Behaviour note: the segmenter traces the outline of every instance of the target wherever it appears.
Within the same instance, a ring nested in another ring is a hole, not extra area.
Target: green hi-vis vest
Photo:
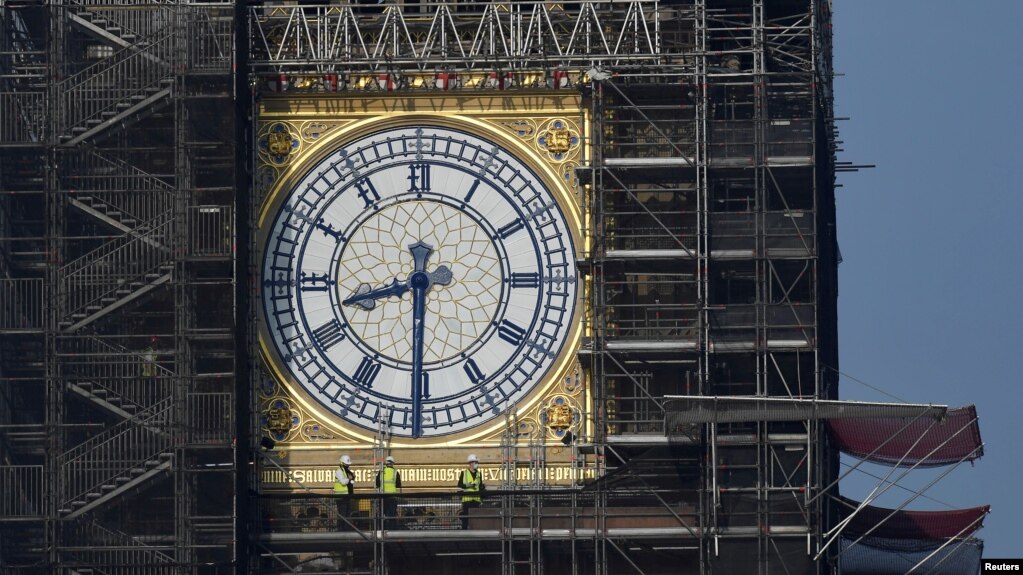
[[[462,502],[481,502],[481,498],[478,494],[480,491],[480,486],[482,479],[482,471],[478,470],[474,479],[470,470],[467,469],[462,471],[462,482],[465,486],[464,490],[467,494],[462,497]],[[475,493],[475,495],[469,495],[469,493]]]
[[[396,493],[397,491],[396,481],[397,471],[394,467],[385,466],[382,471],[381,479],[382,493]]]

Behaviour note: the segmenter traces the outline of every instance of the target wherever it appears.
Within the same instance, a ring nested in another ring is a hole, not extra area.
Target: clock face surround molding
[[[554,177],[551,168],[524,146],[475,120],[426,115],[367,122],[323,140],[288,172],[264,204],[259,220],[257,246],[261,283],[260,346],[271,373],[323,422],[339,420],[355,439],[370,439],[382,424],[397,442],[470,442],[503,425],[505,411],[529,408],[573,368],[580,335],[580,283],[575,265],[580,220],[572,193]]]

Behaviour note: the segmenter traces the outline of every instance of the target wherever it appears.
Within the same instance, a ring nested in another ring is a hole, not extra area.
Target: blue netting
[[[869,537],[850,547],[855,538],[851,539],[843,537],[841,541],[842,554],[839,559],[840,571],[843,575],[904,575],[915,565],[940,547],[944,541],[877,538]],[[983,547],[983,541],[972,538],[962,541],[953,541],[932,556],[914,572],[923,575],[977,575],[980,569]]]

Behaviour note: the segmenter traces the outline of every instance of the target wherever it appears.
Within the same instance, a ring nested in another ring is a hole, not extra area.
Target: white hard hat
[[[350,465],[351,463],[351,459],[348,455],[344,455],[340,457],[340,462],[345,465]]]
[[[394,457],[392,456],[387,456],[385,460],[386,463],[392,463],[392,465],[395,461]]]
[[[474,454],[470,454],[467,459],[468,462],[479,462],[479,461],[478,457]]]

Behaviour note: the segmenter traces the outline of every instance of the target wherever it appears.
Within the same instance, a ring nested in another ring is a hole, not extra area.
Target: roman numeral
[[[374,381],[381,368],[381,364],[372,360],[367,357],[363,357],[362,361],[354,374],[353,379],[356,384],[371,388]]]
[[[314,226],[318,228],[323,232],[325,236],[333,236],[337,242],[345,241],[345,237],[340,230],[334,230],[333,225],[325,223],[324,218],[319,218]]]
[[[473,182],[473,183],[465,197],[463,201],[466,203],[470,202],[471,199],[480,184],[480,180],[478,179]]]
[[[498,334],[500,338],[516,346],[520,345],[524,339],[525,335],[525,330],[521,327],[505,319],[504,318],[498,328]]]
[[[512,288],[538,288],[540,283],[540,278],[538,273],[525,273],[515,272],[511,274],[510,283]]]
[[[358,191],[358,196],[363,199],[365,203],[365,207],[369,207],[376,201],[380,200],[380,196],[372,182],[368,177],[360,180],[356,181],[355,186]]]
[[[480,383],[485,377],[474,360],[470,357],[463,366],[463,369],[470,379],[473,384],[476,385]]]
[[[341,323],[336,319],[333,320],[313,330],[313,335],[317,344],[324,350],[326,350],[345,339],[345,335],[342,329]]]
[[[299,286],[300,291],[307,292],[328,291],[332,285],[336,285],[336,281],[329,278],[328,274],[319,274],[312,273],[308,274],[304,271],[300,273]]]
[[[524,223],[521,218],[517,218],[508,224],[504,226],[498,230],[498,235],[503,239],[507,239],[511,235],[524,227]]]
[[[431,165],[427,163],[414,163],[409,165],[410,173],[407,179],[409,180],[409,186],[408,193],[430,192],[430,173]]]

